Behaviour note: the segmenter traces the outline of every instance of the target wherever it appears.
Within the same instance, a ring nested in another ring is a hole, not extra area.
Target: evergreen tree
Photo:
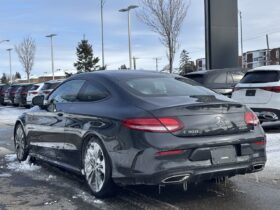
[[[1,80],[2,85],[3,84],[7,84],[8,83],[8,79],[5,73],[3,73]]]
[[[21,79],[21,74],[18,72],[16,72],[15,77],[15,79]]]
[[[193,72],[195,69],[194,63],[192,62],[188,52],[185,50],[183,50],[180,55],[180,74],[186,74],[190,72]]]
[[[127,70],[128,69],[125,64],[124,64],[120,66],[119,69],[120,70]]]
[[[78,73],[87,72],[91,72],[96,70],[100,68],[99,67],[97,64],[99,62],[99,58],[97,57],[95,58],[93,54],[92,44],[91,46],[86,39],[83,39],[78,45],[78,46],[76,49],[76,53],[78,60],[75,64],[74,62],[74,68],[75,66],[78,72]]]

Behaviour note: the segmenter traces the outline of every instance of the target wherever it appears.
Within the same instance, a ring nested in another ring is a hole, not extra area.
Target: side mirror
[[[41,107],[45,105],[44,102],[45,96],[43,95],[38,95],[40,96],[36,96],[32,99],[32,103],[34,106],[38,106]]]

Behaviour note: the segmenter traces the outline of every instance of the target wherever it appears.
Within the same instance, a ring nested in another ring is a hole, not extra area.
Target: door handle
[[[62,117],[63,115],[63,113],[57,113],[57,116]]]

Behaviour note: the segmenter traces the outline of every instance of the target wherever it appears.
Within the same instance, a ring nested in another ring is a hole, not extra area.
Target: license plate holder
[[[247,90],[246,92],[246,96],[252,97],[256,95],[256,90]]]
[[[236,162],[237,158],[236,157],[236,151],[234,147],[235,146],[227,146],[225,147],[219,147],[211,149],[212,164],[217,165],[223,164],[232,163]]]

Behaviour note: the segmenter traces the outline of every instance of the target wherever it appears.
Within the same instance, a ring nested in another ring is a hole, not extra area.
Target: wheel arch
[[[85,149],[86,146],[90,139],[94,138],[100,141],[100,142],[104,148],[106,150],[103,152],[107,153],[108,158],[111,166],[113,167],[112,161],[106,146],[103,139],[102,138],[102,137],[95,133],[91,132],[87,133],[86,133],[83,138],[82,141],[81,151],[80,155],[81,159],[80,158],[81,162],[82,169],[83,171],[83,160]]]

